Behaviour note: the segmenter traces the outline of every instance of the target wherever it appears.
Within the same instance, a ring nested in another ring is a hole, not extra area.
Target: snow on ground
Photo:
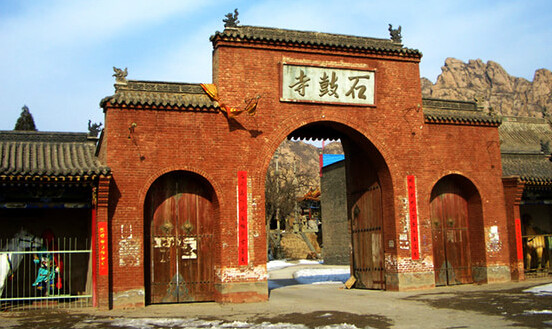
[[[293,266],[302,265],[316,265],[324,263],[322,262],[324,261],[310,260],[299,260],[295,262],[291,262],[286,260],[274,260],[267,263],[267,267],[268,271],[281,269]]]
[[[220,329],[240,328],[247,329],[309,329],[304,325],[299,324],[279,323],[273,324],[267,322],[256,324],[238,321],[231,322],[215,321],[208,321],[196,319],[176,318],[118,318],[120,319],[100,320],[90,320],[86,323],[94,325],[101,322],[106,325],[117,327],[144,329],[177,328],[197,329],[201,328]],[[315,328],[318,329],[357,329],[356,325],[340,324],[338,325],[331,325]]]
[[[349,268],[324,268],[316,269],[305,269],[299,270],[293,273],[293,278],[301,284],[314,284],[323,282],[326,283],[331,282],[344,283],[348,280],[350,276],[350,272]]]
[[[274,260],[267,263],[267,268],[269,272],[287,268],[289,268],[290,275],[289,279],[282,279],[268,280],[269,290],[271,290],[283,287],[287,285],[302,284],[343,284],[350,278],[350,270],[347,266],[335,267],[323,266],[323,261],[303,260],[296,261]],[[302,266],[295,271],[290,267],[299,266]]]
[[[552,310],[528,310],[524,311],[524,314],[532,314],[530,315],[537,314],[552,314]]]
[[[552,283],[547,284],[533,287],[528,289],[523,290],[523,292],[533,293],[537,295],[552,295]]]
[[[294,261],[292,262],[284,260],[276,260],[268,262],[267,266],[268,272],[295,266],[306,265],[310,267],[299,269],[293,273],[293,279],[299,284],[339,283],[345,283],[350,276],[350,271],[348,267],[322,267],[323,261],[305,260]]]

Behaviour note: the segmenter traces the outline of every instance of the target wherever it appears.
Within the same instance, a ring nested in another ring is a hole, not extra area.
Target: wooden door
[[[463,197],[459,188],[451,181],[442,181],[437,188],[431,202],[431,215],[433,242],[433,248],[436,285],[449,285],[470,283],[473,282],[471,270],[469,238],[468,233],[468,201]]]
[[[381,191],[379,185],[376,183],[367,190],[359,199],[352,208],[352,220],[351,227],[353,251],[353,271],[356,281],[355,287],[369,289],[385,289],[383,252]]]
[[[150,303],[171,303],[214,300],[213,237],[214,222],[210,191],[197,179],[180,175],[169,175],[160,179],[150,193],[150,212],[151,216],[150,237]]]

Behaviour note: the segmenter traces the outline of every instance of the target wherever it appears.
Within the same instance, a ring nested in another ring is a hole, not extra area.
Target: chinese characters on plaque
[[[368,71],[344,69],[304,66],[284,64],[283,69],[282,101],[302,101],[332,103],[339,103],[361,105],[374,105],[374,97],[375,75],[374,71]]]
[[[420,258],[419,249],[419,236],[418,227],[417,208],[417,204],[415,176],[411,175],[407,175],[408,204],[409,203],[410,228],[411,238],[411,254],[413,260],[417,260]]]
[[[238,251],[239,265],[248,265],[248,216],[247,209],[248,211],[247,175],[247,171],[238,171]]]

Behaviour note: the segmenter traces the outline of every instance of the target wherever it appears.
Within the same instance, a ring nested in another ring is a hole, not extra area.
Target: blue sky
[[[535,70],[542,68],[552,69],[552,0],[497,1],[473,0],[392,1],[268,0],[264,1],[186,0],[127,1],[107,0],[85,1],[76,0],[38,1],[0,0],[0,101],[1,111],[0,130],[12,130],[24,104],[29,107],[38,129],[42,131],[87,131],[88,120],[103,122],[103,114],[99,106],[100,99],[114,93],[113,66],[128,67],[128,79],[186,82],[211,82],[211,62],[212,46],[208,38],[216,31],[222,31],[224,15],[238,7],[240,25],[253,25],[384,38],[389,38],[388,24],[401,25],[404,46],[421,50],[424,56],[420,65],[421,75],[435,81],[447,56],[467,61],[473,59],[492,60],[499,63],[512,75],[532,80]]]

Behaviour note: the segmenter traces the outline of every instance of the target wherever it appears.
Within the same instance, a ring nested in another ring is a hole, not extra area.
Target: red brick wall
[[[482,266],[502,265],[509,266],[508,254],[509,250],[504,195],[501,180],[502,174],[500,157],[498,129],[494,127],[461,126],[449,125],[426,125],[426,139],[427,147],[430,157],[427,170],[423,175],[428,178],[427,183],[432,184],[442,177],[449,174],[458,174],[470,180],[477,190],[481,199],[484,230],[489,230],[491,226],[497,226],[501,242],[500,250],[496,252],[490,252],[487,244],[472,249],[472,257],[478,261]],[[430,194],[425,194],[424,199],[429,200]],[[470,209],[473,213],[479,209]],[[487,239],[489,231],[484,234]]]
[[[144,260],[142,251],[130,265],[120,266],[119,243],[132,224],[132,236],[143,249],[143,205],[150,184],[162,174],[175,170],[187,170],[200,174],[212,184],[218,200],[220,229],[216,232],[219,244],[215,250],[218,271],[238,269],[236,215],[237,171],[246,170],[251,183],[252,198],[249,222],[250,266],[242,269],[246,275],[232,277],[220,275],[221,282],[253,282],[267,279],[261,272],[266,260],[266,243],[264,211],[264,192],[265,172],[276,148],[291,132],[309,123],[324,122],[330,128],[344,133],[350,142],[349,155],[356,154],[378,175],[383,192],[384,242],[388,272],[428,272],[432,271],[429,216],[429,200],[432,188],[440,178],[452,173],[464,176],[474,184],[481,196],[485,226],[498,225],[502,237],[506,237],[505,224],[504,195],[502,190],[497,128],[448,125],[426,125],[423,120],[418,60],[333,53],[329,51],[286,49],[266,49],[251,47],[227,47],[222,41],[215,50],[213,72],[221,100],[230,106],[243,107],[245,99],[262,95],[256,117],[241,114],[234,120],[228,120],[221,113],[129,107],[118,108],[106,105],[106,125],[103,146],[113,177],[109,215],[112,234],[112,276],[114,305],[118,304],[116,293],[144,289]],[[282,62],[376,70],[376,107],[366,107],[280,102],[280,75]],[[406,175],[416,175],[421,242],[421,261],[409,261],[410,251],[398,248],[398,234],[405,224],[404,199],[406,195]],[[508,263],[507,253],[487,253],[486,264]],[[357,168],[352,173],[367,179],[374,173],[360,174],[365,168]],[[134,133],[128,131],[134,122]],[[140,304],[139,298],[129,303]],[[426,281],[419,286],[432,285]]]
[[[505,198],[507,213],[507,219],[509,235],[511,238],[509,242],[512,279],[519,280],[524,280],[525,278],[523,256],[522,259],[518,259],[516,235],[522,232],[516,232],[515,224],[516,220],[521,220],[520,208],[520,204],[524,188],[524,184],[516,177],[512,177],[508,178],[504,178],[503,182],[505,194]]]

